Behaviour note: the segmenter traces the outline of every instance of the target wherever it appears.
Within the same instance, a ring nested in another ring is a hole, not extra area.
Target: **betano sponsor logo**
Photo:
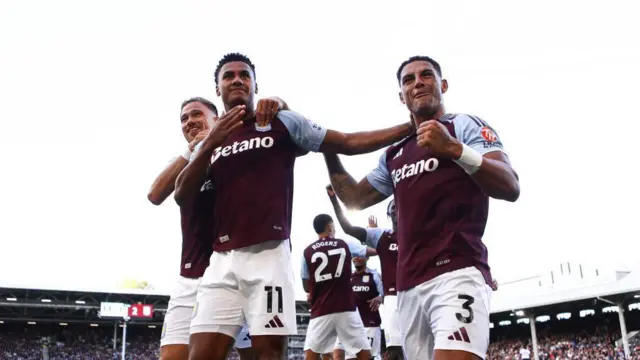
[[[425,160],[423,159],[415,163],[411,164],[404,164],[401,168],[395,169],[391,172],[391,176],[393,181],[395,187],[401,180],[420,174],[424,172],[431,172],[435,171],[439,167],[439,163],[438,159],[434,158],[430,158]]]
[[[239,141],[234,142],[232,145],[228,145],[224,147],[219,147],[214,150],[214,153],[211,159],[212,164],[221,157],[227,157],[231,155],[240,153],[249,150],[263,148],[271,148],[274,144],[274,140],[270,135],[265,137],[255,137],[247,140]]]
[[[354,285],[353,287],[353,291],[356,292],[367,292],[371,289],[370,288],[369,286],[358,285]]]

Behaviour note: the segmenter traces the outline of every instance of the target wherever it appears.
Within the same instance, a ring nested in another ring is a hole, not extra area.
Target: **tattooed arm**
[[[381,160],[377,168],[372,171],[367,177],[358,182],[345,170],[338,156],[334,154],[324,154],[325,160],[329,174],[332,187],[339,199],[350,209],[361,210],[374,205],[382,201],[391,195],[393,190],[391,179],[384,160],[384,154],[382,155]]]

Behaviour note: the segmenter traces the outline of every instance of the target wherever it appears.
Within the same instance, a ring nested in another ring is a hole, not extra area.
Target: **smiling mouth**
[[[420,93],[422,94],[418,94],[413,98],[415,99],[423,97],[429,95],[428,93]]]

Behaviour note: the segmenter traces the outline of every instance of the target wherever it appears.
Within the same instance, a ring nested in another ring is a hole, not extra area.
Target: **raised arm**
[[[245,111],[244,106],[237,106],[221,117],[214,125],[211,131],[203,141],[198,146],[189,164],[185,167],[176,180],[174,199],[180,205],[189,201],[198,193],[202,185],[206,180],[210,164],[210,160],[214,150],[221,145],[224,140],[229,134],[242,125],[242,120]]]
[[[334,154],[324,154],[324,156],[333,190],[339,199],[350,209],[361,210],[381,202],[392,194],[391,179],[382,158],[377,168],[365,178],[358,182],[346,171],[338,156]],[[379,189],[373,186],[371,182],[383,184]]]
[[[147,197],[150,202],[155,205],[161,205],[166,199],[174,190],[176,180],[181,171],[185,168],[188,163],[188,157],[184,156],[190,156],[190,154],[183,156],[179,156],[173,160],[171,162],[156,178],[153,183]]]
[[[176,179],[182,170],[186,167],[194,150],[197,145],[206,138],[210,131],[211,130],[207,129],[202,131],[189,143],[187,148],[183,154],[175,158],[171,162],[158,176],[152,185],[148,195],[148,200],[155,205],[159,205],[163,203],[170,194],[174,191]]]
[[[327,193],[334,209],[336,216],[341,227],[345,233],[357,239],[363,243],[366,241],[366,237],[367,233],[364,228],[351,225],[351,224],[345,215],[336,195],[331,185],[328,185],[326,188]]]
[[[480,118],[467,115],[458,115],[454,120],[455,138],[451,135],[445,126],[434,120],[428,121],[419,125],[417,140],[418,144],[444,157],[448,157],[454,160],[461,168],[465,170],[487,195],[494,198],[513,202],[517,200],[520,194],[519,179],[503,150],[503,146],[496,132]]]

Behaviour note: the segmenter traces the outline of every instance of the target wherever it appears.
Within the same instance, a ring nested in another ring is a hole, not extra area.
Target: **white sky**
[[[196,95],[215,99],[213,72],[221,55],[238,50],[250,56],[256,65],[260,95],[284,97],[293,109],[330,128],[345,131],[376,129],[406,121],[409,113],[398,101],[395,73],[399,64],[410,55],[427,54],[440,61],[451,88],[444,98],[449,111],[480,115],[498,131],[521,178],[522,196],[516,204],[493,202],[485,238],[495,278],[503,281],[538,273],[561,261],[573,260],[615,266],[632,266],[638,261],[638,133],[637,85],[640,81],[637,10],[620,2],[555,1],[501,2],[447,1],[385,2],[386,7],[363,1],[284,2],[280,1],[243,2],[185,1],[47,1],[5,0],[0,3],[0,149],[3,154],[0,209],[0,286],[50,287],[68,289],[113,288],[125,278],[148,279],[159,291],[168,292],[177,276],[181,241],[177,207],[170,198],[161,208],[150,205],[145,195],[156,174],[185,147],[178,120],[180,101]],[[292,237],[295,260],[314,237],[311,222],[316,213],[332,211],[323,189],[328,179],[321,155],[311,154],[297,163]],[[379,153],[342,159],[358,180],[376,165]],[[371,212],[386,226],[385,204],[351,217],[354,223],[364,226]]]

